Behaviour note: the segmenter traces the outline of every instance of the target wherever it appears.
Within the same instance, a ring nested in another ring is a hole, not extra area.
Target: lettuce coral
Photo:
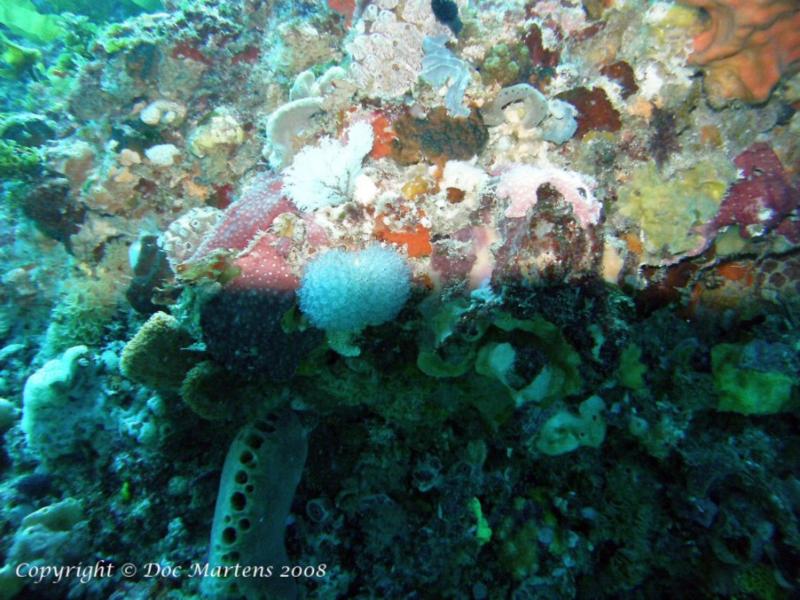
[[[572,451],[582,446],[597,448],[601,445],[605,437],[606,425],[601,415],[605,408],[605,404],[599,396],[593,396],[580,403],[578,416],[566,411],[558,412],[545,422],[538,436],[536,447],[546,455],[557,455]]]
[[[0,5],[0,22],[13,32],[38,42],[49,42],[61,36],[63,32],[56,16],[52,15],[40,14],[31,0],[4,0]]]

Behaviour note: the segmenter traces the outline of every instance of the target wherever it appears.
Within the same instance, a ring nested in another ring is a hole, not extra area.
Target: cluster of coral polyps
[[[686,4],[705,9],[709,17],[708,27],[694,39],[694,52],[690,58],[692,63],[706,67],[706,87],[710,96],[721,99],[738,99],[754,103],[765,101],[783,74],[797,69],[800,65],[800,4],[795,0],[681,0]]]

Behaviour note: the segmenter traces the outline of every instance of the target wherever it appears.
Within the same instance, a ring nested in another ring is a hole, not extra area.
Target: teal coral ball
[[[395,318],[407,300],[410,292],[410,270],[404,259],[394,250],[376,245],[372,245],[360,251],[330,250],[309,263],[304,274],[299,292],[300,308],[315,327],[331,331],[358,331],[369,325],[379,325]]]

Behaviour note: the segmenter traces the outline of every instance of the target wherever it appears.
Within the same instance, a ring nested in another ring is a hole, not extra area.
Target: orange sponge
[[[738,99],[751,103],[765,102],[783,74],[800,68],[800,3],[796,0],[680,0],[685,4],[705,9],[710,17],[708,27],[694,39],[694,52],[690,57],[690,63],[706,67],[706,87],[710,97],[723,100]]]

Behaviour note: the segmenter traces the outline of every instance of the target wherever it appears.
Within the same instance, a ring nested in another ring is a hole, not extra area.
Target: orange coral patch
[[[716,99],[731,99],[736,98],[752,103],[765,102],[783,74],[793,72],[800,68],[800,4],[795,0],[681,0],[682,3],[704,9],[709,16],[707,29],[694,38],[694,52],[690,57],[690,62],[706,67],[706,91]]]
[[[396,133],[391,129],[391,122],[384,114],[378,113],[371,119],[371,123],[373,130],[374,138],[372,150],[370,154],[370,158],[377,159],[382,158],[390,155],[392,151],[392,143],[397,137]]]
[[[383,217],[379,216],[376,220],[374,232],[376,236],[379,240],[394,244],[406,246],[409,257],[415,258],[430,255],[432,252],[432,246],[430,240],[430,232],[423,226],[418,223],[414,231],[403,230],[399,231],[392,231],[385,225]]]
[[[745,266],[735,263],[727,263],[719,266],[717,270],[720,276],[731,281],[741,282],[743,284],[747,286],[751,286],[755,280],[751,269]]]
[[[642,255],[644,251],[643,245],[640,239],[635,235],[631,233],[627,233],[623,238],[626,243],[628,250],[632,253],[638,256]]]

